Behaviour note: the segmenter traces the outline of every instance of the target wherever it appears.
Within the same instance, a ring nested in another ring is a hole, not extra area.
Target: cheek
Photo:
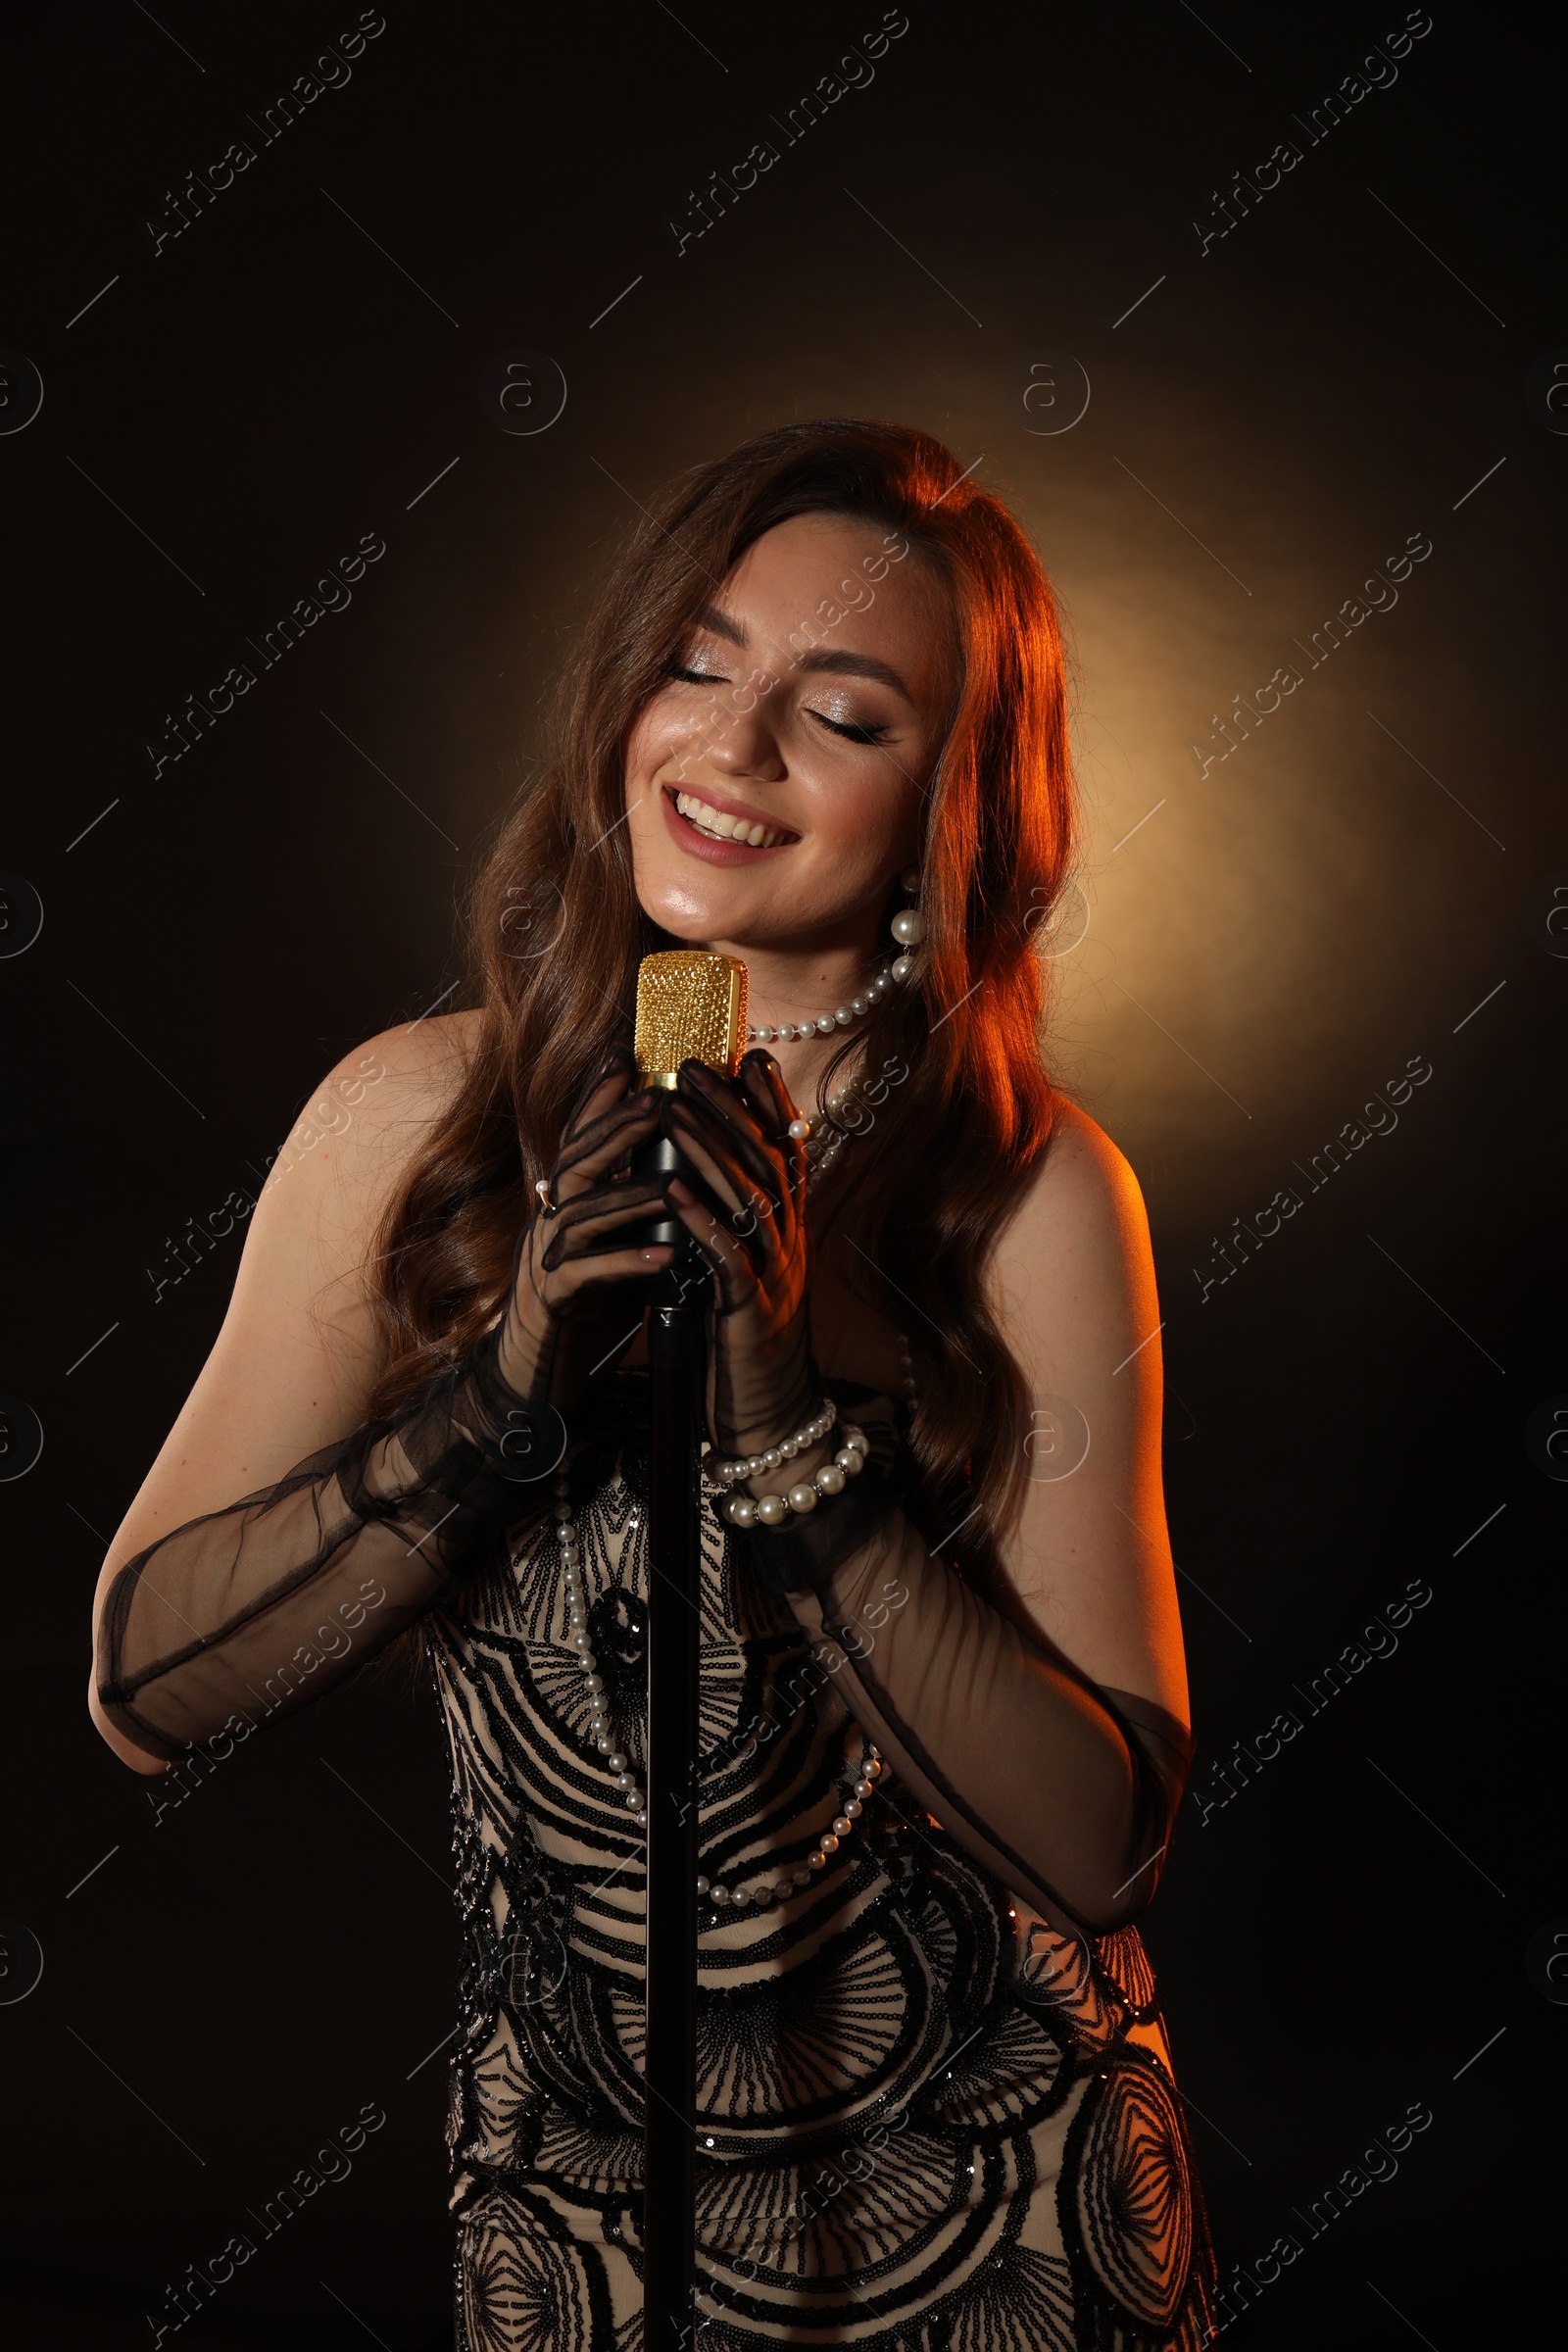
[[[890,855],[898,854],[914,833],[917,796],[902,775],[894,773],[836,779],[832,787],[818,794],[813,808],[813,828],[825,860],[842,862],[845,869],[858,872],[885,864]]]
[[[886,811],[876,801],[863,794],[827,794],[812,810],[813,845],[820,862],[829,870],[854,870],[880,858],[887,826]]]
[[[647,793],[652,777],[662,768],[674,775],[684,771],[679,764],[683,760],[689,764],[700,760],[710,717],[706,708],[694,710],[688,697],[656,698],[644,710],[627,736],[624,762],[625,788],[628,806],[635,806]]]
[[[624,764],[627,799],[632,800],[645,788],[648,778],[660,761],[665,737],[658,724],[655,711],[651,709],[644,711],[634,725],[627,739]]]

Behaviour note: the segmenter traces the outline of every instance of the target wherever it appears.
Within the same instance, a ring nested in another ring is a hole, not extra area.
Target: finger
[[[782,1210],[773,1192],[752,1180],[748,1170],[716,1150],[712,1161],[728,1179],[720,1192],[703,1184],[697,1162],[702,1156],[690,1134],[672,1125],[683,1152],[694,1154],[684,1170],[685,1189],[677,1178],[668,1180],[672,1204],[686,1199],[705,1211],[739,1247],[747,1261],[753,1282],[768,1293],[778,1281],[794,1243],[794,1228],[787,1203]]]
[[[766,1091],[765,1127],[760,1128],[754,1105],[745,1105],[742,1122],[720,1122],[716,1114],[708,1117],[703,1138],[748,1201],[772,1223],[765,1243],[769,1273],[796,1249],[807,1192],[807,1158],[802,1141],[784,1135],[774,1142],[771,1122],[793,1106],[781,1081],[777,1098]],[[703,1102],[677,1095],[677,1105],[703,1115]],[[756,1062],[766,1066],[766,1056],[759,1055]]]
[[[613,1075],[590,1095],[580,1114],[563,1135],[559,1156],[563,1163],[571,1164],[587,1150],[591,1150],[599,1136],[609,1124],[618,1119],[643,1113],[657,1104],[656,1090],[647,1087],[627,1094],[623,1078]]]
[[[750,1181],[743,1170],[730,1169],[709,1152],[704,1138],[695,1130],[672,1118],[668,1129],[681,1153],[679,1181],[683,1181],[687,1195],[713,1219],[739,1234],[754,1231],[760,1218],[770,1223],[777,1213],[770,1196]],[[666,1175],[666,1187],[678,1179]]]
[[[784,1139],[778,1148],[788,1169],[791,1192],[798,1205],[803,1200],[808,1164],[804,1139],[789,1136],[789,1127],[801,1115],[792,1101],[776,1059],[759,1049],[743,1056],[739,1079],[764,1130],[775,1117]]]
[[[562,1152],[580,1139],[584,1130],[626,1096],[635,1083],[636,1065],[628,1048],[618,1047],[610,1050],[583,1088],[562,1130]]]
[[[676,1102],[702,1120],[712,1141],[721,1140],[745,1166],[754,1181],[759,1182],[781,1203],[789,1189],[788,1167],[779,1151],[777,1140],[759,1123],[753,1106],[729,1084],[719,1079],[699,1062],[685,1062],[677,1079]]]
[[[804,1138],[790,1136],[789,1128],[803,1117],[792,1099],[779,1066],[770,1054],[759,1049],[747,1054],[742,1061],[737,1081],[759,1129],[770,1140],[776,1137],[775,1149],[785,1170],[788,1187],[798,1201],[802,1197],[807,1164]]]
[[[729,1313],[755,1302],[762,1287],[746,1248],[725,1229],[679,1179],[671,1179],[667,1187],[672,1210],[684,1226],[716,1278],[720,1295],[720,1312]]]
[[[784,1081],[782,1072],[774,1057],[761,1049],[754,1049],[742,1058],[737,1079],[764,1127],[776,1114],[785,1128],[798,1113]]]
[[[698,1171],[723,1208],[736,1209],[752,1186],[714,1121],[703,1118],[678,1101],[671,1103],[667,1115],[669,1133],[694,1170]]]
[[[703,1126],[679,1104],[670,1106],[669,1125],[693,1175],[706,1181],[697,1189],[710,1195],[704,1203],[714,1215],[726,1220],[734,1233],[746,1239],[765,1228],[776,1233],[783,1192],[777,1181],[767,1187],[758,1182],[737,1155],[714,1133],[711,1121]],[[776,1241],[762,1246],[769,1250],[777,1247]]]
[[[760,1121],[758,1115],[758,1105],[749,1099],[744,1080],[747,1062],[765,1062],[767,1057],[757,1049],[743,1060],[736,1078],[729,1078],[696,1056],[687,1057],[677,1073],[677,1091],[697,1096],[731,1126],[764,1136],[770,1126],[773,1114],[771,1100],[764,1104]]]
[[[559,1318],[574,1320],[587,1310],[605,1311],[610,1303],[608,1295],[617,1286],[647,1278],[671,1264],[677,1252],[673,1245],[647,1245],[574,1260],[552,1277],[552,1310]]]
[[[619,1092],[624,1092],[635,1072],[635,1061],[631,1050],[622,1044],[609,1050],[585,1084],[564,1126],[564,1134],[570,1135],[584,1115],[590,1102],[597,1094],[604,1093],[607,1102],[616,1099],[609,1090],[619,1080]]]
[[[668,1206],[660,1180],[605,1190],[574,1202],[548,1223],[539,1261],[544,1270],[553,1271],[569,1259],[593,1252],[602,1238],[639,1222],[651,1222]]]
[[[603,1110],[564,1145],[552,1177],[552,1188],[565,1200],[574,1199],[595,1185],[602,1176],[639,1141],[654,1133],[660,1116],[654,1090],[648,1089]]]
[[[748,1132],[759,1134],[772,1169],[771,1188],[780,1223],[780,1247],[787,1250],[792,1246],[794,1230],[803,1214],[808,1162],[804,1137],[791,1137],[787,1128],[800,1120],[776,1063],[765,1054],[758,1050],[744,1058],[736,1086],[745,1102],[749,1123]]]

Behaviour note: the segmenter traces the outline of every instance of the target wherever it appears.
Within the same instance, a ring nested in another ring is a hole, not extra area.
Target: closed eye
[[[824,727],[845,739],[867,745],[873,745],[884,740],[891,730],[884,724],[855,724],[838,722],[815,710],[809,710],[808,714]]]
[[[835,721],[822,712],[808,709],[808,714],[823,727],[844,739],[867,746],[873,746],[885,740],[892,730],[881,722],[860,724]],[[713,686],[732,682],[725,672],[696,668],[672,657],[664,665],[664,675],[675,682]]]
[[[717,684],[730,682],[724,673],[691,668],[671,659],[664,666],[664,674],[675,681],[699,684]]]

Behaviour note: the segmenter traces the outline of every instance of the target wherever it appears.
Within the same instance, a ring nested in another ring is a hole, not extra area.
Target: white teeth
[[[758,821],[749,821],[715,809],[697,796],[678,792],[674,797],[678,811],[700,830],[716,839],[732,839],[747,846],[771,847],[785,841],[786,835]]]

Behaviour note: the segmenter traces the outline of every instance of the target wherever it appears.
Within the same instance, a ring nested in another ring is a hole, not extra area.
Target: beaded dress
[[[1185,1730],[1133,1693],[1102,1690],[971,1591],[918,1533],[899,1489],[905,1407],[830,1381],[868,1435],[867,1495],[885,1478],[893,1498],[861,1542],[849,1494],[832,1505],[847,1549],[821,1588],[799,1596],[768,1569],[768,1543],[721,1520],[706,1479],[703,1510],[700,1995],[697,2268],[703,2352],[845,2344],[870,2352],[1196,2352],[1211,2326],[1212,2266],[1153,1979],[1133,1920],[1152,1889],[1186,1769]],[[318,1450],[270,1485],[166,1534],[117,1570],[100,1614],[95,1674],[101,1709],[125,1740],[167,1761],[223,1745],[301,1706],[421,1621],[450,1741],[462,1963],[450,2106],[458,2352],[629,2352],[641,2343],[641,2190],[648,1446],[645,1375],[612,1372],[575,1408],[558,1479],[518,1490],[505,1448],[521,1407],[496,1369],[496,1328],[405,1406]],[[572,1639],[567,1567],[593,1668]]]
[[[847,2344],[871,2352],[1057,2352],[1195,2347],[1204,2341],[1212,2269],[1152,1975],[1136,1928],[1073,1938],[1011,1895],[879,1765],[808,1631],[757,1576],[704,1481],[702,1685],[698,2217],[699,2342],[712,2352]],[[596,1396],[589,1432],[558,1479],[554,1512],[427,1622],[451,1751],[454,1834],[464,1944],[450,2116],[460,2352],[622,2352],[641,2343],[643,1833],[636,1823],[645,1735],[648,1577],[646,1376],[619,1373]],[[566,1564],[571,1563],[621,1773],[599,1750],[581,1655],[569,1645]],[[890,1462],[902,1409],[846,1383],[827,1383]]]

